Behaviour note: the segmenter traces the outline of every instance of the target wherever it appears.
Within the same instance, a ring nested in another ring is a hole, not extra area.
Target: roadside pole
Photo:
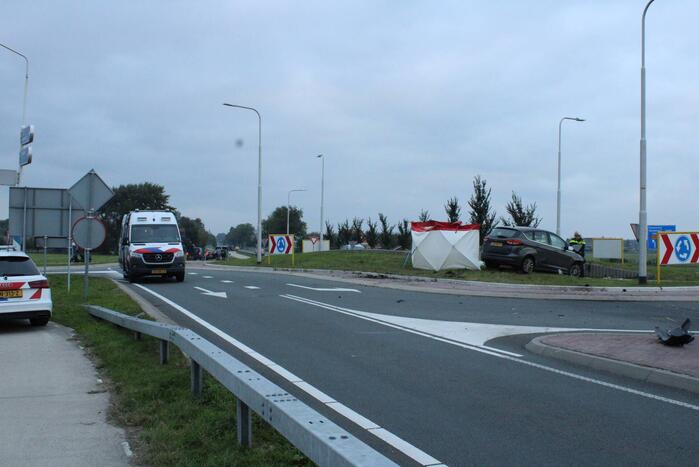
[[[43,275],[46,276],[47,272],[47,246],[48,236],[44,235],[44,262]]]
[[[68,249],[67,247],[68,255],[67,280],[67,291],[70,292],[71,288],[71,270],[72,248],[72,196],[69,195],[69,202],[68,225]]]

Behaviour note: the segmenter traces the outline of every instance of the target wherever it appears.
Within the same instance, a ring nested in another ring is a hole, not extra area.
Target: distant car
[[[497,227],[484,239],[482,258],[487,267],[511,266],[525,273],[529,273],[535,270],[566,273],[580,278],[583,274],[584,257],[573,251],[565,240],[553,233],[542,229],[527,227]]]
[[[340,250],[365,250],[365,248],[363,244],[362,244],[356,243],[358,244],[348,244],[341,246]]]
[[[45,326],[50,319],[52,311],[52,303],[51,292],[47,278],[40,274],[35,264],[25,253],[10,248],[0,249],[0,319],[29,319],[32,326]]]

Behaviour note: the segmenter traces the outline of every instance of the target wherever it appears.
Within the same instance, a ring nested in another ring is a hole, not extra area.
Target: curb
[[[614,287],[518,284],[471,281],[369,272],[336,270],[279,268],[252,266],[238,266],[217,264],[195,265],[195,267],[239,271],[249,271],[272,274],[287,274],[329,280],[333,280],[360,285],[430,293],[508,298],[603,301],[699,301],[699,286],[686,286],[666,288],[658,287]]]
[[[661,385],[694,393],[699,395],[699,378],[684,375],[656,368],[648,367],[627,362],[565,349],[549,345],[541,341],[547,336],[541,336],[533,339],[525,345],[526,349],[533,353],[546,357],[554,358],[575,364],[642,381]]]

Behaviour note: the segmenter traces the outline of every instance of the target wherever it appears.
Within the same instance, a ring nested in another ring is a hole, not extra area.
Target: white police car
[[[33,326],[43,326],[47,324],[51,316],[52,310],[51,292],[47,278],[40,274],[35,264],[25,253],[6,247],[0,250],[0,319],[29,319]]]

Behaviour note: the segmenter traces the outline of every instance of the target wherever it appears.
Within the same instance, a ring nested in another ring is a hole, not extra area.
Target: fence
[[[169,343],[174,344],[191,359],[191,389],[194,395],[201,395],[203,369],[236,396],[237,436],[239,443],[250,447],[252,440],[252,430],[251,409],[279,432],[315,463],[322,466],[396,466],[396,464],[284,390],[221,349],[187,328],[177,327],[137,318],[94,305],[85,305],[91,315],[133,331],[138,340],[144,334],[160,339],[160,363],[167,364],[169,356]]]

